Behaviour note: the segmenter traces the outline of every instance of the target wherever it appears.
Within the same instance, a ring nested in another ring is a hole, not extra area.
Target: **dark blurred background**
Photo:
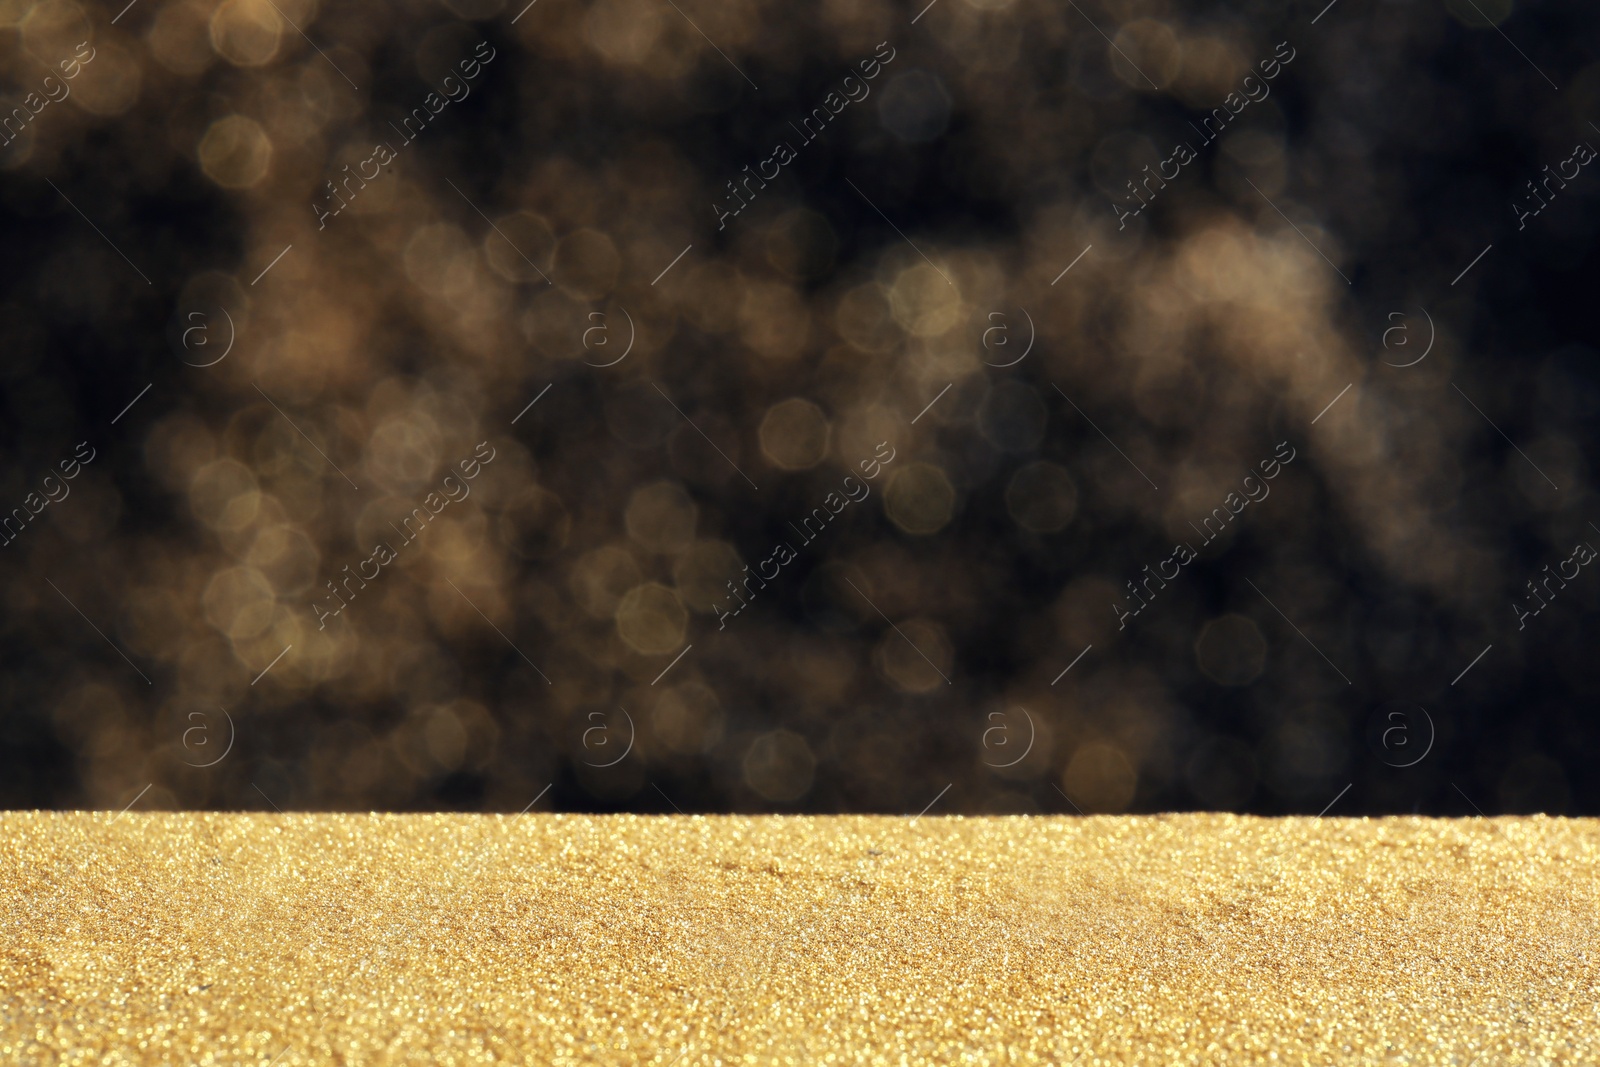
[[[1595,259],[1600,133],[1599,13],[1589,5],[1486,0],[1235,3],[826,0],[818,5],[680,0],[411,0],[323,4],[310,0],[0,0],[0,233],[0,507],[9,518],[0,552],[0,804],[42,808],[888,812],[1596,813],[1599,576],[1579,544],[1597,545]],[[787,541],[795,553],[740,612],[727,586]],[[1131,591],[1185,542],[1196,552],[1176,577]],[[816,507],[838,513],[809,544],[795,530]],[[1244,479],[1273,456],[1293,456],[1268,483]],[[1197,529],[1219,507],[1231,521],[1214,541]],[[409,142],[398,130],[415,108],[428,122]]]

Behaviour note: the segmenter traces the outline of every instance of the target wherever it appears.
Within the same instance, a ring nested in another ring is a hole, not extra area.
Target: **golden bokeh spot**
[[[1565,94],[1569,100],[1568,107],[1571,114],[1577,118],[1600,111],[1600,63],[1590,63],[1571,78],[1571,85]]]
[[[571,517],[560,496],[537,485],[522,489],[505,507],[499,518],[499,534],[501,542],[523,559],[547,559],[564,550],[568,542],[572,524]]]
[[[20,25],[23,46],[35,59],[59,73],[59,62],[74,58],[79,44],[88,41],[96,50],[94,61],[98,61],[98,46],[94,44],[93,22],[82,6],[72,0],[46,0],[42,2],[24,5],[27,13],[21,16]]]
[[[421,554],[408,547],[408,538],[415,539],[430,526],[433,520],[421,497],[393,495],[376,498],[366,503],[356,517],[352,530],[353,548],[362,553],[369,553],[380,543],[386,544],[397,553],[397,558],[384,566],[385,570],[411,567],[421,559]]]
[[[152,55],[167,70],[180,76],[193,77],[202,73],[214,62],[216,55],[211,43],[210,30],[211,5],[202,0],[173,0],[159,9],[146,36]]]
[[[355,626],[341,626],[330,623],[327,628],[319,630],[314,624],[305,627],[306,637],[315,636],[294,653],[295,670],[308,686],[348,677],[360,670],[364,663],[371,663],[372,643],[364,645],[362,631]],[[258,670],[263,669],[273,656],[269,655]],[[370,686],[374,683],[369,679],[362,679],[362,684]],[[297,614],[303,613],[305,608],[298,608]]]
[[[234,636],[231,642],[234,659],[253,676],[264,670],[291,644],[307,646],[304,624],[309,620],[303,610],[278,601],[252,610],[256,613],[265,615],[267,622],[258,632]],[[297,657],[292,657],[272,667],[276,687],[303,690],[308,684],[307,670],[310,663]],[[247,620],[240,618],[241,625]]]
[[[1451,15],[1464,25],[1476,29],[1487,29],[1500,26],[1512,15],[1515,5],[1514,0],[1446,0],[1444,5]]]
[[[924,536],[937,532],[949,522],[953,514],[955,491],[944,471],[939,466],[918,462],[901,468],[892,474],[885,490],[885,512],[894,524],[907,533]]]
[[[287,524],[289,520],[280,501],[272,494],[260,490],[248,495],[246,500],[239,501],[237,515],[240,520],[236,525],[222,525],[215,528],[220,546],[235,559],[242,559],[253,541],[259,529],[269,525]],[[248,519],[244,519],[245,508],[250,508]],[[262,477],[259,471],[252,470],[258,480]]]
[[[927,619],[915,618],[900,623],[884,632],[874,653],[877,668],[901,692],[924,693],[946,684],[951,667],[952,649],[942,626]]]
[[[811,329],[810,312],[801,295],[789,286],[770,282],[750,282],[745,286],[739,306],[739,326],[741,340],[764,359],[790,359],[800,354],[809,342]]]
[[[1083,575],[1072,580],[1058,595],[1050,611],[1057,636],[1066,644],[1082,645],[1112,639],[1117,631],[1110,625],[1116,616],[1105,606],[1124,595],[1117,582],[1103,576]]]
[[[722,738],[724,718],[720,702],[712,688],[695,680],[672,688],[661,695],[651,714],[651,729],[657,740],[672,752],[683,755],[707,752]]]
[[[460,19],[469,21],[486,20],[500,13],[505,7],[506,0],[442,0],[445,6]]]
[[[1115,75],[1126,84],[1136,89],[1147,90],[1152,82],[1159,88],[1165,88],[1178,76],[1183,64],[1183,49],[1176,34],[1164,23],[1151,19],[1138,19],[1124,25],[1114,38],[1108,60]]]
[[[642,580],[642,573],[633,555],[625,549],[615,546],[606,546],[591,551],[580,557],[571,570],[568,584],[575,601],[584,612],[595,619],[610,619],[614,617],[623,597]]]
[[[1246,129],[1229,135],[1222,142],[1219,150],[1224,157],[1250,173],[1250,180],[1263,187],[1262,191],[1271,195],[1282,189],[1287,169],[1284,139],[1280,136],[1252,129]]]
[[[919,337],[933,337],[945,333],[966,319],[966,311],[958,288],[943,274],[927,263],[918,263],[901,271],[890,290],[889,301],[895,320],[910,333]]]
[[[254,186],[267,174],[272,156],[272,145],[264,130],[254,119],[233,113],[212,123],[199,143],[197,154],[202,170],[217,184],[226,188],[241,189]]]
[[[1047,708],[1054,702],[1047,694],[1036,693],[1028,695],[1024,702],[994,706],[983,718],[984,731],[981,737],[979,759],[986,772],[1014,781],[1034,778],[1051,772],[1057,733],[1049,716],[1041,713],[1041,704]]]
[[[598,346],[598,337],[591,336],[600,354],[590,355],[584,344],[586,330],[605,321],[587,318],[593,309],[590,304],[559,288],[541,286],[529,303],[529,309],[520,320],[521,332],[541,354],[551,359],[568,360],[588,359],[599,364],[615,357],[603,354],[610,343],[603,347]]]
[[[557,284],[586,300],[596,300],[608,294],[615,285],[621,268],[621,257],[613,241],[606,233],[590,228],[583,228],[567,235],[560,240],[555,249],[552,277]]]
[[[746,785],[767,801],[785,803],[800,799],[810,790],[814,779],[816,759],[804,738],[790,730],[779,729],[762,734],[751,743],[742,761],[743,776]]]
[[[683,303],[683,311],[691,323],[702,331],[713,334],[723,334],[733,331],[738,325],[738,310],[745,283],[742,272],[717,260],[694,265],[689,271]]]
[[[880,286],[868,282],[844,293],[839,299],[834,316],[834,324],[840,335],[854,347],[868,353],[884,352],[892,348],[901,337],[901,329],[894,315],[888,297]]]
[[[249,468],[234,460],[225,458],[207,464],[195,473],[189,487],[190,508],[196,518],[215,530],[228,531],[241,529],[253,520],[261,505],[261,497],[254,474]]]
[[[838,241],[825,217],[804,208],[789,211],[778,218],[766,231],[765,254],[768,263],[791,280],[799,282],[819,276],[832,264]]]
[[[644,0],[601,0],[590,7],[584,23],[589,44],[611,63],[636,65],[644,62],[661,33],[662,14],[659,6]]]
[[[18,170],[30,162],[37,146],[38,137],[36,132],[37,126],[31,122],[22,126],[19,133],[14,115],[18,111],[29,114],[24,94],[0,94],[0,119],[11,118],[11,125],[5,128],[5,135],[11,139],[0,147],[0,171]]]
[[[210,40],[215,51],[237,67],[259,67],[271,62],[277,54],[283,34],[288,28],[269,0],[224,0],[213,12],[210,23]]]
[[[1232,613],[1207,621],[1195,643],[1196,660],[1203,673],[1217,683],[1229,686],[1244,686],[1255,680],[1264,669],[1267,644],[1255,622],[1243,616]]]
[[[1115,814],[1124,811],[1133,800],[1137,786],[1137,774],[1120,749],[1109,744],[1094,742],[1080,747],[1075,753],[1062,775],[1062,784],[1073,801],[1089,813]]]
[[[624,596],[616,611],[616,622],[618,633],[627,645],[641,654],[654,655],[672,651],[682,644],[689,614],[672,589],[655,582],[650,582],[635,587]]]
[[[768,408],[760,427],[759,435],[762,451],[773,464],[784,470],[802,470],[817,466],[827,454],[831,433],[831,425],[821,409],[809,400],[793,396]]]
[[[243,560],[264,575],[279,594],[295,594],[310,589],[316,582],[320,554],[311,540],[297,526],[278,524],[259,529]]]
[[[252,567],[234,567],[217,572],[208,583],[202,598],[207,620],[222,633],[235,640],[247,639],[259,635],[272,624],[276,602],[272,585],[261,572]]]
[[[482,246],[485,258],[491,268],[509,282],[542,282],[553,269],[556,240],[547,222],[542,216],[523,210],[502,216],[485,233]]]
[[[386,489],[393,491],[418,489],[431,482],[441,460],[443,439],[436,422],[428,415],[416,409],[398,413],[383,420],[374,430],[367,443],[364,465],[367,472]]]
[[[12,29],[20,26],[25,17],[36,7],[36,0],[0,0],[0,28]]]
[[[447,564],[451,573],[461,575],[476,575],[482,573],[489,551],[487,518],[479,511],[457,512],[444,514],[434,521],[438,533],[430,535],[429,542],[423,549],[431,559]]]
[[[697,541],[674,560],[673,571],[674,583],[681,599],[692,611],[709,612],[724,606],[729,598],[728,583],[738,581],[744,573],[741,559],[731,544],[718,540]]]
[[[876,402],[846,410],[839,420],[835,437],[835,453],[859,464],[861,458],[873,456],[884,443],[892,441],[904,432],[905,418],[900,412]]]
[[[1077,491],[1069,473],[1059,465],[1045,461],[1038,461],[1019,468],[1009,481],[1005,495],[1008,513],[1022,528],[1039,533],[1052,533],[1063,529],[1073,518],[1077,504]]]
[[[499,738],[499,728],[484,706],[473,700],[460,699],[448,704],[422,704],[413,707],[405,720],[393,731],[388,740],[391,751],[400,764],[417,778],[428,778],[450,773],[466,767],[476,768]]]
[[[1243,77],[1254,69],[1231,43],[1219,37],[1199,37],[1190,39],[1182,44],[1182,65],[1175,84],[1176,91],[1186,104],[1209,112],[1240,85]]]
[[[463,298],[477,288],[480,278],[477,260],[477,249],[460,227],[445,222],[419,226],[407,243],[403,258],[406,275],[417,287],[430,294],[444,299]]]
[[[431,758],[441,771],[450,772],[459,768],[465,758],[467,739],[466,732],[457,718],[447,706],[431,709],[422,723],[422,739]]]
[[[653,552],[675,554],[688,548],[693,541],[698,517],[698,509],[682,486],[674,482],[660,481],[636,489],[631,495],[625,513],[625,523],[630,537],[637,543]]]
[[[142,85],[142,58],[134,52],[118,44],[108,42],[94,46],[96,50],[93,60],[83,65],[78,78],[73,81],[71,100],[84,110],[99,117],[113,117],[123,114],[137,103]]]

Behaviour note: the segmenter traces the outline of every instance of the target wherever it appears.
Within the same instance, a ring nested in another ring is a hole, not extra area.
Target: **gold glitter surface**
[[[156,814],[0,814],[0,1064],[658,1064],[1048,1063],[1053,1064],[1591,1064],[1599,1062],[1600,823],[1594,820],[1260,819],[1225,816],[995,818]]]

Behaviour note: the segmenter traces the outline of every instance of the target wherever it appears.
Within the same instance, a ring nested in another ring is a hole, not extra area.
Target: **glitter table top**
[[[1600,1062],[1600,820],[1259,819],[1220,815],[1073,818],[709,817],[404,815],[0,813],[0,1064],[487,1064],[735,1064],[1524,1064]]]

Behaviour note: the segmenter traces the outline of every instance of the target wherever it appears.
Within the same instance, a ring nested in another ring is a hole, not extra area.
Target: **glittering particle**
[[[0,943],[0,1062],[134,1064],[435,1064],[1028,1063],[1051,1064],[1578,1064],[1600,1060],[1594,915],[1600,899],[1600,825],[1593,820],[1255,819],[1225,815],[1065,818],[728,817],[188,814],[31,813],[1,815],[4,926]]]

